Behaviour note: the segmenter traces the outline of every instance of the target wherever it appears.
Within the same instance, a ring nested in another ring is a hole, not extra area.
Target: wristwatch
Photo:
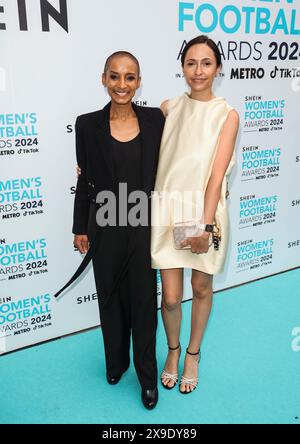
[[[214,230],[214,225],[208,224],[198,224],[199,229],[200,229],[207,232],[212,233]]]
[[[209,224],[205,224],[204,232],[205,231],[211,233],[213,232],[213,225]]]

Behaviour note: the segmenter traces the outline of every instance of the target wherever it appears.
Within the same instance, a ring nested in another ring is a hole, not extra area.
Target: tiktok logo
[[[300,90],[300,77],[297,77],[293,79],[292,84],[292,90],[295,92],[299,92]]]

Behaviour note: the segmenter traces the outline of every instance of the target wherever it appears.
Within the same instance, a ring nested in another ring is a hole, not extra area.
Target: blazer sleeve
[[[82,123],[79,116],[76,121],[75,127],[76,137],[76,156],[78,165],[81,169],[81,175],[79,175],[77,182],[75,198],[74,204],[73,221],[73,226],[72,230],[73,234],[82,235],[86,235],[88,231],[88,222],[90,202],[89,197],[89,192],[87,176],[87,158],[84,141],[84,137],[82,131]]]
[[[157,122],[158,127],[161,134],[162,134],[164,128],[165,122],[165,118],[163,112],[158,108],[155,109],[155,114]]]

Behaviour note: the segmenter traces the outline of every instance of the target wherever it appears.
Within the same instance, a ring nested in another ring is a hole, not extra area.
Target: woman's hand
[[[210,233],[208,232],[204,232],[201,236],[197,237],[192,237],[188,238],[181,243],[181,247],[185,247],[189,245],[191,246],[191,252],[196,254],[207,253],[209,249],[209,243]]]
[[[81,175],[81,169],[77,164],[76,170],[77,178]]]
[[[88,237],[87,235],[75,235],[74,238],[74,247],[78,249],[79,250],[81,254],[86,254],[90,246],[89,242]]]

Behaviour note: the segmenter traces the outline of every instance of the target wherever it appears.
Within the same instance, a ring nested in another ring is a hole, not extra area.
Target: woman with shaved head
[[[57,296],[81,274],[88,262],[92,259],[100,312],[100,317],[106,357],[106,374],[108,383],[113,385],[118,383],[130,364],[130,338],[132,334],[134,364],[142,390],[142,400],[146,408],[151,409],[155,407],[158,399],[157,382],[157,368],[155,352],[157,317],[156,272],[151,267],[150,244],[150,196],[154,186],[160,144],[164,123],[164,116],[160,109],[139,107],[132,102],[141,82],[139,63],[135,56],[125,51],[119,51],[108,57],[101,80],[112,100],[101,110],[80,116],[76,120],[76,146],[77,160],[80,171],[77,184],[74,211],[74,245],[83,253],[87,253],[83,262],[73,277]],[[134,209],[132,200],[127,198],[137,192],[144,193],[148,214],[146,223],[130,223],[129,216],[124,224],[124,208],[127,209],[126,217]],[[110,200],[113,195],[117,200]]]

